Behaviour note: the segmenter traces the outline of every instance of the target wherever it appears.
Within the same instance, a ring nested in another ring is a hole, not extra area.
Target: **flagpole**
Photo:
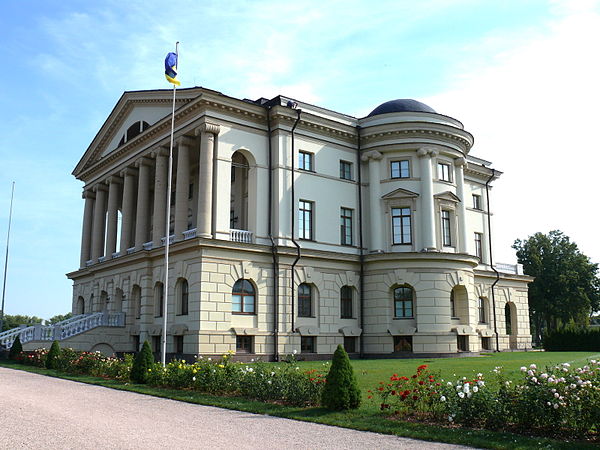
[[[162,338],[161,361],[163,368],[166,364],[166,347],[168,302],[169,258],[170,236],[170,224],[171,202],[172,173],[173,157],[174,131],[176,88],[175,82],[173,85],[173,99],[172,106],[171,129],[168,168],[168,177],[166,207],[166,227],[165,252],[163,306],[163,327]],[[176,46],[177,64],[178,66],[178,46],[179,42],[176,42]]]
[[[7,237],[6,246],[6,254],[5,259],[4,274],[2,294],[2,303],[0,313],[0,334],[3,330],[4,322],[5,295],[7,274],[7,270],[9,253],[9,243],[11,227],[12,215],[13,202],[15,182],[13,180],[12,184],[11,199],[10,203],[9,218]]]

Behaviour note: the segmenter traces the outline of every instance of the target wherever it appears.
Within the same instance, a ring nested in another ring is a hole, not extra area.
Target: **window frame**
[[[340,241],[341,245],[348,246],[354,246],[353,237],[353,209],[342,207],[340,209]]]
[[[440,215],[441,226],[442,242],[442,247],[453,247],[452,232],[452,212],[446,209],[442,209]]]
[[[297,289],[297,300],[298,298],[297,313],[298,317],[305,317],[309,318],[314,317],[313,298],[313,290],[311,285],[307,283],[301,283]],[[308,292],[300,292],[308,288]]]
[[[257,305],[257,295],[256,288],[252,282],[248,279],[240,278],[234,284],[231,291],[231,313],[235,315],[256,315]],[[245,311],[245,307],[246,303],[245,299],[252,296],[252,311]],[[234,306],[237,302],[234,303],[234,296],[239,296],[240,298],[239,305],[240,303],[240,310],[235,312]],[[252,292],[245,292],[245,281],[252,288]],[[236,291],[236,287],[240,287],[239,291]]]
[[[437,169],[438,181],[442,181],[450,183],[454,182],[453,181],[451,167],[450,163],[441,161],[438,161],[437,165]]]
[[[413,353],[413,335],[393,335],[393,353]],[[404,340],[405,345],[401,345]]]
[[[353,163],[348,161],[342,160],[340,160],[340,179],[352,181],[353,179]]]
[[[254,354],[254,336],[248,335],[236,335],[236,354],[240,353],[245,354]]]
[[[480,324],[484,324],[488,323],[487,320],[487,316],[486,299],[482,296],[478,297],[478,319]]]
[[[402,159],[400,160],[394,160],[390,161],[390,179],[404,179],[411,178],[411,168],[410,159]],[[394,176],[395,170],[395,166],[397,166],[397,176]],[[406,163],[406,167],[403,167],[403,163]],[[406,176],[403,176],[403,173],[406,173]]]
[[[164,305],[164,284],[161,282],[156,282],[154,289],[154,317],[157,318],[163,317]]]
[[[187,280],[182,277],[179,282],[178,291],[178,307],[179,311],[177,315],[189,315],[189,284]]]
[[[343,344],[344,350],[348,353],[357,353],[357,337],[353,336],[344,336],[344,340]]]
[[[306,151],[300,150],[298,153],[298,169],[309,172],[315,172],[314,163],[314,153]]]
[[[312,201],[300,199],[298,205],[298,238],[305,240],[314,240],[314,202]],[[308,230],[306,230],[306,226],[308,223]]]
[[[354,296],[352,287],[347,285],[343,285],[340,290],[340,319],[353,319],[353,300]]]
[[[393,309],[394,319],[414,319],[414,306],[415,300],[414,295],[415,291],[411,286],[405,285],[397,286],[393,289]],[[410,299],[408,299],[408,293],[410,293]],[[407,308],[408,303],[411,307]],[[401,297],[401,292],[404,297]],[[409,311],[410,315],[407,315]]]
[[[183,354],[184,342],[184,336],[182,335],[174,335],[173,338],[174,349],[174,353],[181,354]]]
[[[456,301],[454,292],[455,292],[453,288],[450,293],[450,297],[451,315],[451,319],[457,319],[459,318],[456,313],[457,313],[456,308]]]
[[[412,224],[412,208],[405,206],[403,207],[391,207],[392,233],[392,245],[412,245],[412,233],[413,229]],[[408,222],[408,241],[405,241],[405,234],[403,231],[405,227],[405,223],[406,219]],[[399,225],[397,228],[395,225],[397,218],[399,221]],[[400,233],[398,236],[395,231],[399,227]],[[394,211],[398,211],[401,213],[398,214]],[[405,211],[408,211],[408,214],[405,214]],[[397,241],[397,237],[401,238]]]
[[[316,353],[316,337],[314,336],[301,336],[300,351],[300,353]]]
[[[482,206],[481,199],[482,201],[481,195],[477,194],[472,194],[473,208],[474,210],[483,211]]]
[[[481,261],[483,258],[483,233],[477,232],[474,233],[475,252],[475,256],[477,256]]]

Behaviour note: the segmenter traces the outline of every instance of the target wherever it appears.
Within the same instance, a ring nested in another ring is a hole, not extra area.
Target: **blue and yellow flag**
[[[167,54],[165,61],[165,76],[168,81],[178,86],[180,85],[180,81],[176,80],[177,74],[177,54],[172,52]]]

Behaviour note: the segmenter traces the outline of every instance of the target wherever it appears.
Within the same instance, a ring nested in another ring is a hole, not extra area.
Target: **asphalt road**
[[[250,449],[449,449],[462,447],[415,440],[229,410],[180,402],[38,375],[0,367],[0,449]]]

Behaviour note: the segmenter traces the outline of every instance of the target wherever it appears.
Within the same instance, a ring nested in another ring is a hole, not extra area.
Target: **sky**
[[[0,77],[0,250],[3,261],[7,233],[11,185],[16,182],[6,292],[6,313],[34,315],[45,318],[71,311],[72,284],[64,274],[78,269],[83,205],[82,184],[70,174],[124,90],[169,89],[164,76],[164,56],[180,41],[179,77],[183,87],[203,86],[237,98],[273,97],[280,94],[358,117],[365,116],[380,103],[397,98],[412,98],[426,103],[439,112],[459,119],[476,138],[471,154],[490,161],[505,174],[494,184],[492,200],[495,261],[516,263],[512,243],[535,233],[558,229],[566,233],[593,262],[600,263],[597,202],[600,150],[593,133],[598,128],[599,83],[600,1],[475,0],[279,1],[154,1],[0,0],[0,53],[4,61]]]

